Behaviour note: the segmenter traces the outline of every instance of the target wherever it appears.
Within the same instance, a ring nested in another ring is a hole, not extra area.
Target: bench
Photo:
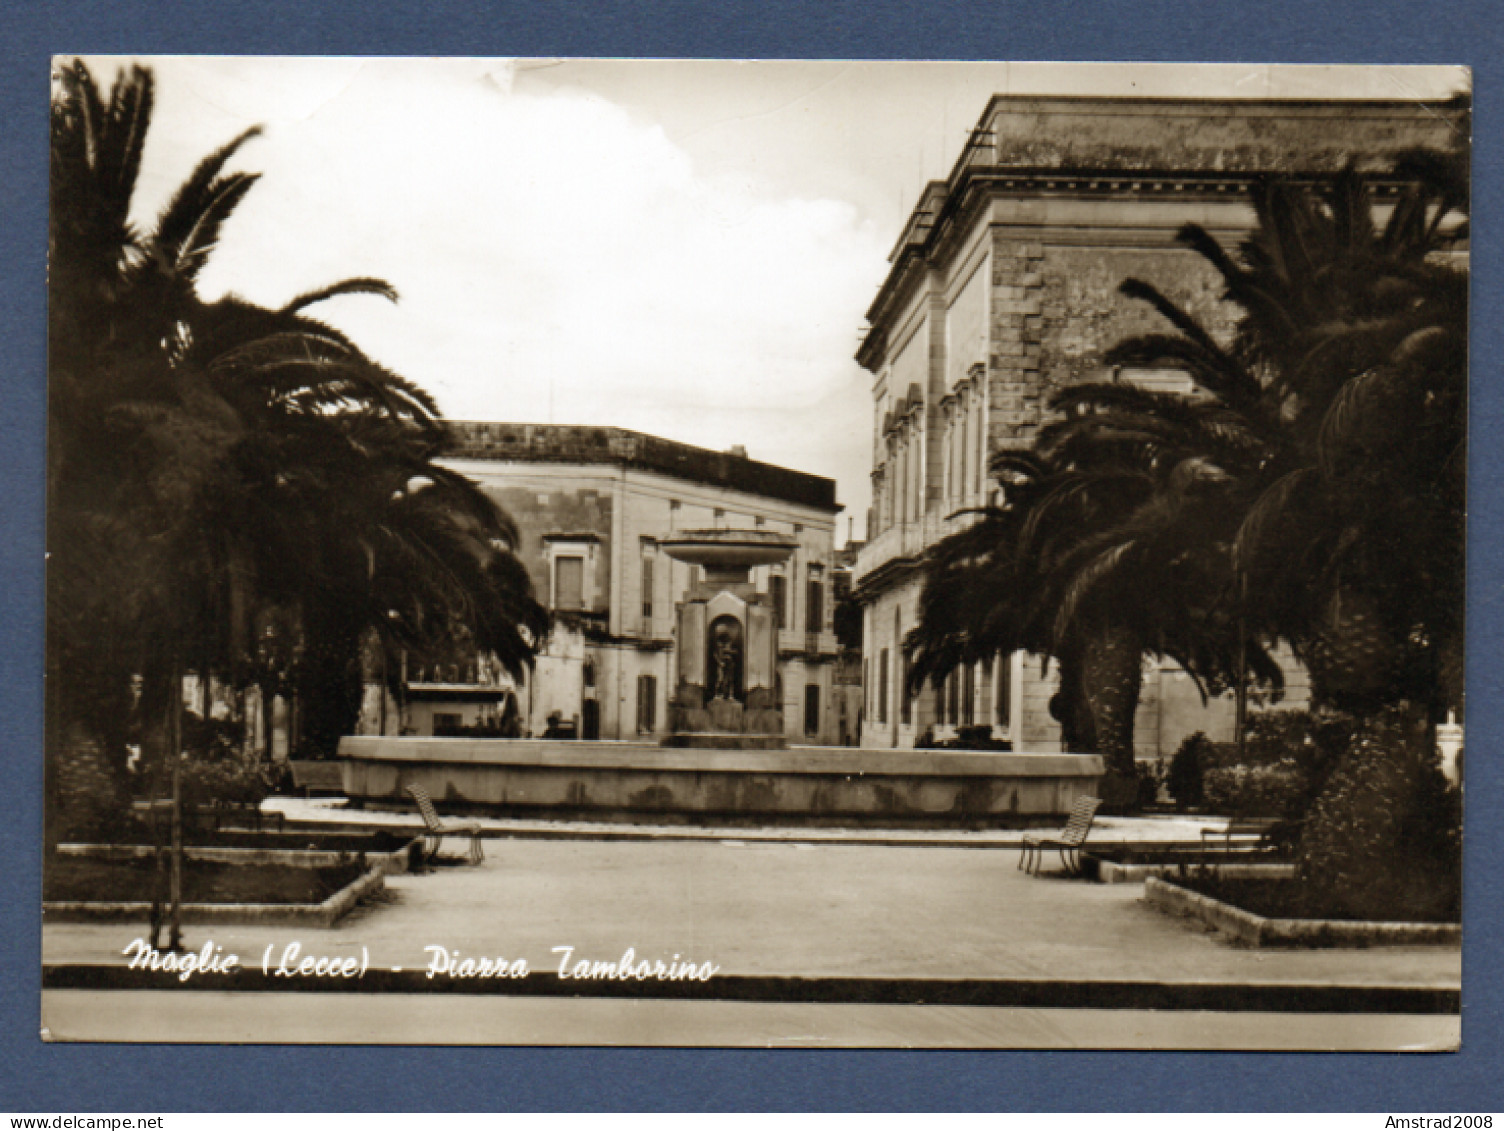
[[[1071,807],[1068,823],[1058,838],[1025,833],[1018,867],[1036,875],[1042,863],[1043,850],[1050,848],[1058,850],[1063,866],[1070,875],[1080,875],[1079,849],[1089,834],[1095,814],[1102,803],[1100,798],[1082,795],[1076,798]]]
[[[262,831],[265,822],[270,821],[279,833],[285,830],[285,814],[278,810],[263,810],[259,803],[239,802],[221,802],[208,805],[198,805],[183,803],[179,805],[180,818],[185,828],[219,831],[228,819],[242,820],[258,832]],[[153,800],[133,802],[133,811],[151,814],[166,814],[169,820],[173,805],[172,798],[160,798]]]
[[[335,761],[297,760],[289,762],[294,788],[302,791],[304,797],[311,797],[315,791],[340,795],[344,794],[343,773],[342,763]]]
[[[1219,849],[1224,853],[1230,852],[1235,848],[1259,848],[1268,846],[1269,832],[1280,822],[1275,818],[1233,818],[1223,828],[1206,828],[1201,830],[1203,850],[1213,848]]]
[[[484,858],[481,836],[481,827],[478,822],[444,822],[438,817],[428,791],[423,786],[409,785],[405,790],[417,805],[426,827],[424,846],[424,859],[429,862],[436,856],[445,836],[470,835],[469,859],[472,864],[479,865]]]

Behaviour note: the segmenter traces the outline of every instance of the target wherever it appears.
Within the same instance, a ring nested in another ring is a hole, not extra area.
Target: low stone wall
[[[1461,945],[1461,924],[1287,919],[1268,918],[1158,878],[1146,879],[1144,900],[1165,911],[1199,920],[1248,945],[1316,948],[1429,945]]]
[[[410,871],[414,849],[422,838],[415,837],[406,844],[387,852],[374,851],[354,853],[339,850],[250,848],[226,846],[184,846],[184,859],[237,865],[267,864],[311,868],[340,866],[358,858],[387,875],[402,874]],[[59,855],[113,860],[150,859],[160,851],[155,847],[144,845],[66,843],[58,846]]]
[[[346,794],[357,804],[369,801],[408,805],[405,787],[421,784],[443,807],[515,814],[631,818],[737,819],[930,825],[1027,825],[1053,822],[1067,813],[1077,796],[1096,794],[1104,770],[1100,756],[956,751],[872,750],[832,747],[797,747],[781,750],[680,749],[633,743],[426,738],[347,737],[340,744]]]
[[[182,903],[180,920],[185,924],[259,925],[303,926],[331,928],[363,898],[383,890],[386,871],[380,865],[373,867],[319,904]],[[152,904],[145,901],[43,901],[43,922],[149,922]]]
[[[1122,864],[1110,860],[1098,859],[1094,862],[1097,869],[1096,880],[1108,884],[1142,882],[1150,878],[1174,877],[1180,870],[1181,864]],[[1227,878],[1292,878],[1295,873],[1294,863],[1271,862],[1265,863],[1217,863],[1214,859],[1211,863],[1191,865],[1195,867],[1208,867],[1218,875]]]

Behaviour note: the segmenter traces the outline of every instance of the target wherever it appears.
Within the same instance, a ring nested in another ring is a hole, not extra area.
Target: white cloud
[[[870,378],[852,360],[863,315],[886,271],[885,256],[925,180],[947,174],[964,134],[993,92],[1354,96],[1446,94],[1468,78],[1455,68],[1307,68],[974,64],[292,59],[172,57],[149,60],[158,77],[157,110],[142,174],[139,219],[147,223],[199,158],[255,122],[268,128],[237,160],[265,175],[229,228],[203,282],[269,303],[352,274],[388,278],[404,295],[396,309],[372,297],[338,299],[319,310],[382,361],[431,389],[452,416],[615,424],[714,448],[743,442],[754,456],[840,479],[840,497],[858,517],[867,504],[871,445]],[[108,74],[115,60],[93,60],[96,74]]]
[[[863,312],[882,276],[888,235],[865,225],[850,202],[776,195],[743,173],[703,170],[659,129],[597,95],[571,88],[527,94],[511,92],[510,71],[491,63],[428,65],[368,62],[312,84],[291,73],[263,137],[246,147],[236,164],[264,175],[235,217],[202,280],[206,294],[232,290],[268,304],[344,276],[373,274],[393,282],[403,297],[397,308],[366,296],[335,300],[319,310],[384,362],[432,390],[452,417],[542,420],[615,424],[711,446],[743,441],[756,452],[780,449],[776,409],[797,414],[851,391],[853,420],[864,421],[865,384],[851,358]],[[166,145],[151,154],[160,186],[180,179],[203,152],[241,127],[243,75],[204,68],[191,76],[199,105],[216,107],[223,133],[206,143],[203,125],[180,131],[200,148]],[[807,458],[782,451],[786,463],[833,476],[841,473],[815,441]],[[170,98],[175,67],[158,67],[161,95]],[[762,432],[724,435],[716,423],[738,421]],[[203,88],[223,78],[227,92]]]

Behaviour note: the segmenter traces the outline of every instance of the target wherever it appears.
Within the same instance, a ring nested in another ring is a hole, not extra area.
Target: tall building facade
[[[519,685],[475,656],[406,671],[403,703],[388,705],[389,733],[401,726],[414,734],[475,733],[506,726],[512,733],[606,740],[655,740],[665,733],[673,684],[675,610],[697,569],[658,551],[659,542],[686,529],[756,529],[779,533],[798,545],[788,561],[752,571],[757,590],[770,595],[779,624],[779,677],[786,735],[789,743],[830,744],[840,741],[842,717],[835,687],[837,647],[833,626],[834,531],[839,510],[833,480],[751,460],[739,449],[720,453],[617,428],[453,421],[454,451],[443,463],[471,478],[514,520],[521,539],[515,550],[530,574],[536,597],[552,612],[552,631],[528,678]],[[364,726],[370,733],[383,725],[367,710]]]
[[[1129,336],[1169,329],[1153,310],[1118,293],[1125,278],[1146,279],[1216,332],[1229,332],[1237,312],[1222,301],[1220,278],[1200,257],[1174,241],[1179,227],[1193,220],[1230,247],[1252,227],[1249,189],[1259,175],[1330,173],[1353,161],[1364,171],[1383,172],[1404,149],[1448,146],[1459,121],[1432,104],[1365,101],[1326,102],[998,97],[991,100],[948,177],[928,184],[890,254],[891,268],[867,314],[869,328],[856,358],[872,374],[873,496],[867,539],[854,568],[855,593],[863,608],[864,747],[893,747],[949,737],[958,727],[983,727],[1018,750],[1058,751],[1061,734],[1047,707],[1056,685],[1036,656],[1001,656],[954,673],[944,687],[907,696],[902,639],[918,620],[922,556],[930,546],[971,519],[963,512],[998,498],[987,468],[993,453],[1030,447],[1056,387],[1087,380],[1124,380],[1166,389],[1191,389],[1179,372],[1111,372],[1101,362],[1106,349]],[[1204,704],[1190,676],[1173,665],[1149,663],[1134,734],[1140,758],[1169,756],[1185,734],[1203,729],[1216,740],[1230,737],[1235,713],[1230,697]],[[1302,705],[1307,690],[1302,672],[1290,664],[1285,706]]]

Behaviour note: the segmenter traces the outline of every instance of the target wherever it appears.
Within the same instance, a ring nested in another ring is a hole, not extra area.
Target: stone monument
[[[749,576],[750,568],[783,562],[798,546],[777,533],[758,530],[698,530],[682,532],[659,545],[672,558],[702,568],[703,577],[691,586],[678,610],[676,627],[677,679],[669,710],[669,734],[662,740],[666,746],[739,749],[777,749],[785,746],[778,678],[778,629],[776,613],[767,596],[756,592]]]

